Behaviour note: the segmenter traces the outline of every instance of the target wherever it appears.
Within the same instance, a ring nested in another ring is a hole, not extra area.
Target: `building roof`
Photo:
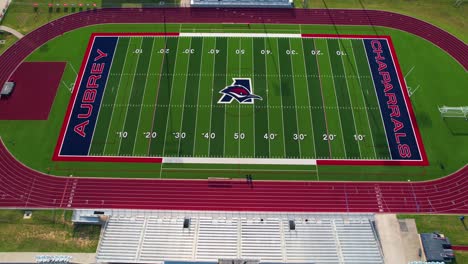
[[[438,261],[442,262],[454,259],[453,252],[451,249],[451,245],[449,239],[440,234],[433,232],[435,233],[423,233],[420,235],[424,250],[427,261]]]
[[[0,93],[2,95],[9,95],[12,91],[15,85],[15,83],[13,82],[6,82],[3,86],[3,87]]]

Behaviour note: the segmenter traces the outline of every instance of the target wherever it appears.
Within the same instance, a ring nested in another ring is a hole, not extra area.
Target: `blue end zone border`
[[[408,103],[405,98],[393,57],[391,53],[389,44],[386,39],[363,39],[370,67],[383,121],[390,152],[392,160],[410,160],[417,161],[422,160],[421,152],[417,140],[415,132],[408,108]]]
[[[69,117],[59,154],[62,156],[87,156],[88,154],[95,127],[98,114],[106,85],[118,39],[118,37],[100,36],[94,36],[89,54],[86,60],[84,70],[81,75],[81,79],[75,95],[71,113]]]

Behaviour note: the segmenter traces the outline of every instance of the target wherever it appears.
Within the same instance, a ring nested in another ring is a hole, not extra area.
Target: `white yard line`
[[[342,126],[341,118],[341,114],[339,110],[338,113],[339,121],[341,132],[341,136],[344,149],[344,155],[346,159],[347,157],[346,146],[344,140],[344,134]],[[330,64],[330,68],[333,75],[333,67],[331,61],[331,55],[330,51],[328,47],[328,40],[326,40],[326,46],[329,62]],[[338,108],[339,107],[338,98],[337,100],[338,96],[336,90],[334,79],[332,79],[335,93],[335,97],[336,103]]]
[[[117,90],[114,101],[113,110],[112,109],[109,125],[106,137],[106,139],[104,142],[104,146],[102,156],[106,151],[107,143],[109,135],[109,131],[112,123],[112,119],[114,115],[115,109],[115,103],[118,97],[118,96],[120,89],[122,78],[120,78],[119,81],[117,88]],[[124,69],[126,65],[126,61],[128,56],[126,55],[124,59],[123,65],[122,69]],[[134,38],[130,38],[126,51],[128,52],[128,48],[130,47],[131,40]]]
[[[185,101],[187,85],[185,85],[184,94],[182,101],[184,106],[182,107],[181,118],[179,129],[179,131],[182,135],[183,132],[182,130],[183,128],[183,123],[185,107]],[[188,72],[192,54],[189,54],[188,56],[186,73]],[[181,139],[182,141],[182,136],[179,136],[179,141],[178,145],[177,156],[179,156],[180,151]],[[190,49],[192,48],[192,38],[190,38],[189,50]],[[188,78],[186,76],[185,83],[186,84],[187,84],[187,80]],[[193,51],[196,52],[203,52],[201,51]],[[187,133],[186,131],[185,133]]]
[[[350,105],[352,109],[353,107],[352,98],[351,94],[349,90],[349,84],[347,78],[345,77],[346,86],[348,95],[350,100]],[[356,120],[354,115],[354,111],[351,110],[353,118],[353,122],[355,127],[355,135],[356,135],[360,134],[357,129]],[[346,77],[346,70],[343,57],[345,56],[340,56],[340,60],[342,61],[343,71]],[[361,158],[361,148],[360,146],[361,142],[357,141],[359,153],[359,158]],[[339,43],[340,50],[344,50],[344,46],[343,48],[339,40],[338,41],[338,45]],[[349,56],[349,54],[346,54],[346,56]]]
[[[267,102],[266,106],[267,110],[267,119],[268,125],[267,123],[268,135],[268,147],[269,147],[268,151],[268,155],[271,156],[271,140],[269,137],[270,133],[271,135],[270,124],[270,105],[269,103],[270,101],[268,97],[268,81],[265,77],[265,90]],[[264,55],[265,69],[265,76],[267,72],[267,57],[268,56]],[[266,49],[266,39],[264,39],[264,44],[263,49]],[[252,41],[253,43],[253,38]]]
[[[317,155],[316,149],[315,136],[316,138],[315,132],[312,115],[312,112],[309,110],[310,119],[312,132],[312,138],[314,149],[314,156],[316,159]],[[309,108],[311,108],[310,98],[310,94],[309,89],[310,89],[307,78],[306,80],[307,89],[308,99],[307,97],[308,101]],[[307,68],[305,60],[306,57],[304,53],[303,55],[303,60],[305,73],[307,73]],[[304,48],[303,41],[301,40],[302,51],[305,53],[306,52]]]
[[[238,103],[238,120],[239,134],[242,133],[241,130],[241,110],[240,103]],[[241,64],[242,60],[241,59],[242,55],[240,53],[238,56],[239,61],[238,70],[238,76],[241,76]],[[238,144],[238,153],[237,157],[240,157],[241,155],[241,140],[239,137]],[[241,38],[239,38],[239,48],[241,51],[242,47]],[[254,147],[255,149],[255,144]],[[252,90],[252,87],[251,88]]]
[[[296,124],[296,130],[299,136],[300,133],[301,135],[301,131],[299,130],[299,126],[298,121],[299,121],[297,109],[297,104],[295,86],[295,81],[293,77],[292,80],[292,91],[294,99],[295,106]],[[302,156],[301,145],[301,141],[298,137],[298,141],[297,141],[299,148],[299,157],[296,158],[301,158]],[[294,76],[294,67],[292,61],[292,56],[294,56],[292,53],[289,58],[290,62],[291,70]],[[293,49],[291,47],[291,43],[290,39],[288,39],[289,47],[289,49]]]
[[[132,78],[130,93],[128,97],[128,102],[130,105],[130,101],[132,97],[133,87],[135,77]],[[125,124],[127,120],[128,110],[130,108],[127,108],[122,126],[121,132],[124,132],[125,126]],[[135,74],[137,70],[138,69],[138,65],[140,58],[143,54],[139,54],[135,65]],[[120,156],[121,145],[123,137],[121,135],[119,144],[118,153],[116,153]],[[143,37],[141,37],[142,41],[141,39],[140,50],[142,47],[143,41]]]
[[[201,81],[202,77],[200,76],[199,78],[197,96],[197,104],[195,121],[194,138],[194,142],[192,152],[192,156],[195,156],[196,142],[197,142],[196,138],[197,134],[198,122],[198,117],[199,113],[198,110],[201,86]],[[202,71],[203,60],[204,56],[203,56],[205,41],[203,37],[202,42],[202,50],[201,48],[202,55],[200,61],[200,75]],[[210,133],[209,131],[206,133]]]
[[[282,124],[283,136],[283,146],[284,148],[283,157],[287,158],[286,151],[286,143],[285,143],[287,136],[285,135],[284,128],[285,124],[284,123],[284,114],[282,110],[281,111]],[[278,39],[276,39],[277,47],[277,52],[278,52],[277,56],[277,60],[278,72],[280,76],[281,74],[281,70],[279,65],[281,64],[279,58],[279,46]],[[279,79],[280,94],[282,95],[282,91],[281,79]],[[281,97],[281,108],[283,108],[282,100],[283,100],[282,96]],[[271,51],[272,53],[274,52],[272,51]],[[266,53],[265,56],[267,56]],[[291,134],[290,136],[292,136]]]
[[[374,146],[373,150],[374,152],[374,158],[377,158],[376,147],[374,141],[372,130],[370,123],[369,116],[368,117],[367,105],[365,110],[366,116],[368,122],[370,134],[371,134],[372,146]],[[352,44],[352,40],[349,40],[351,44],[351,52],[352,52],[355,64],[356,71],[359,77],[359,70],[357,64],[356,58],[354,53],[354,49]],[[362,85],[361,78],[358,78],[359,83],[361,88],[361,93],[363,100],[364,104],[366,102],[363,89],[362,90]]]
[[[133,145],[132,155],[135,155],[136,140],[139,135],[138,132],[139,127],[141,118],[142,109],[140,106],[140,110],[139,117],[137,124],[136,133],[134,140]],[[148,65],[147,73],[147,75],[151,67],[151,63],[153,52],[155,42],[156,38],[154,38],[153,41],[151,52]],[[148,78],[146,75],[144,90],[142,100],[143,103],[145,96],[147,88]]]
[[[165,138],[162,151],[162,155],[163,157],[165,156],[165,152],[166,142],[168,141],[167,138],[169,135],[167,134],[169,121],[171,116],[171,112],[172,104],[171,106],[172,97],[172,93],[174,89],[174,76],[172,79],[171,85],[171,89],[170,96],[168,104],[168,110],[166,124],[165,134]],[[180,40],[179,38],[177,46],[175,59],[173,71],[175,72],[177,68],[177,60],[179,52],[180,47],[181,48]]]
[[[227,138],[226,131],[226,117],[227,109],[228,105],[223,105],[224,107],[224,114],[223,137],[224,135],[223,142],[223,157],[226,157],[225,151],[226,147],[226,142]],[[229,49],[229,42],[230,41],[226,40],[227,44],[226,49],[226,71],[230,70],[229,69],[228,64],[229,66],[229,53],[228,55]],[[225,83],[229,83],[226,81],[229,79],[227,74],[226,74]],[[219,89],[218,87],[217,89]]]
[[[211,151],[210,153],[211,147],[211,137],[212,129],[211,125],[212,121],[213,103],[213,95],[214,91],[213,86],[214,88],[214,82],[215,78],[213,76],[212,81],[212,87],[211,95],[212,101],[210,105],[210,116],[209,129],[208,148],[208,152],[207,156],[210,157],[211,155]],[[213,57],[213,72],[214,72],[216,68],[216,52],[214,52]],[[215,38],[214,47],[215,51],[217,48],[217,38]],[[214,74],[212,75],[215,76]]]

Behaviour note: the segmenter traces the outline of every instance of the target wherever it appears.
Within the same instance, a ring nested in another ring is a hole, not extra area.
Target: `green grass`
[[[427,233],[438,232],[443,234],[448,237],[453,245],[468,245],[468,230],[464,228],[463,224],[462,224],[457,215],[397,215],[397,218],[402,219],[407,218],[411,218],[415,219],[418,231],[418,233]],[[458,262],[461,263],[466,263],[464,262]]]
[[[7,33],[4,32],[0,33],[0,40],[5,41],[5,43],[4,44],[0,44],[0,54],[1,54],[11,46],[17,41],[17,39],[14,35]]]
[[[294,2],[296,7],[315,8],[347,8],[375,10],[385,10],[403,14],[418,18],[431,23],[449,32],[466,42],[468,41],[468,34],[466,34],[466,29],[468,21],[468,9],[466,4],[459,7],[454,6],[454,0],[382,0],[378,1],[372,0],[295,0]]]
[[[468,263],[468,252],[466,251],[455,251],[456,262],[454,263],[459,264]]]
[[[454,133],[440,117],[436,105],[463,105],[468,93],[467,89],[461,89],[468,81],[466,71],[448,55],[433,45],[410,34],[385,28],[377,28],[379,34],[389,34],[393,38],[404,75],[414,66],[414,71],[406,78],[410,87],[422,86],[413,96],[412,101],[430,161],[430,167],[319,167],[320,180],[425,180],[445,175],[461,167],[468,159],[467,147],[468,139],[463,133]],[[67,175],[129,177],[188,177],[207,178],[202,173],[195,174],[160,172],[161,164],[106,164],[72,162],[51,162],[51,156],[71,93],[61,85],[58,90],[48,121],[0,121],[0,134],[11,151],[18,159],[34,169],[45,172],[50,168],[50,174]],[[52,40],[29,57],[28,61],[69,61],[63,79],[67,83],[71,83],[76,78],[72,68],[78,69],[91,32],[126,32],[163,31],[163,25],[101,25],[79,29],[66,34],[62,37]],[[264,32],[265,28],[259,25],[252,25],[250,30],[243,25],[175,25],[167,25],[169,31],[181,31],[226,32]],[[223,71],[218,57],[202,56],[203,71],[212,72],[212,68]],[[366,27],[337,27],[338,33],[373,34],[373,29]],[[304,26],[300,27],[304,33],[336,33],[335,28],[324,26]],[[299,32],[299,26],[277,25],[266,25],[267,32]],[[223,142],[209,146],[206,141],[194,141],[195,149],[200,150],[199,154],[208,153],[209,147],[213,153]],[[269,142],[270,153],[284,153],[284,141]],[[168,55],[162,65],[153,68],[161,67],[163,73],[175,65],[175,56]],[[213,81],[225,84],[225,80],[218,81],[210,77],[202,76],[200,80],[201,87],[210,88]],[[295,173],[286,172],[272,175],[270,179],[287,179],[296,178]],[[170,87],[173,81],[170,77],[164,77],[152,83],[159,83],[159,87]],[[203,43],[204,52],[223,44],[211,40]],[[281,105],[281,98],[273,93],[268,96],[268,104]],[[280,91],[278,86],[279,80],[269,79],[266,82],[271,91]],[[273,58],[266,58],[265,65],[266,69],[269,73],[278,62]],[[274,115],[281,119],[282,114],[281,109],[270,109],[270,116]],[[158,98],[169,97],[168,89],[160,89]],[[162,146],[157,146],[154,140],[151,146],[155,154],[162,150]],[[201,134],[203,127],[210,126],[204,121],[195,129]],[[158,131],[166,130],[164,122],[154,122],[154,126],[161,126]],[[330,61],[320,59],[319,63],[321,67],[330,66]],[[211,98],[199,98],[199,104],[211,103]],[[327,50],[327,42],[317,43],[320,49]],[[266,48],[277,47],[276,43],[264,42]],[[281,131],[282,127],[272,125],[270,129]],[[166,43],[176,49],[178,43]],[[212,112],[208,110],[201,113],[208,116]],[[320,117],[321,113],[314,113],[313,118]],[[457,129],[461,131],[465,125],[461,124]],[[262,65],[254,59],[254,65]],[[335,97],[325,99],[334,102]],[[312,78],[308,83],[318,82]],[[158,108],[163,112],[169,109]],[[70,51],[72,45],[77,48]],[[338,111],[336,115],[335,122],[338,118]],[[327,111],[327,115],[334,114]]]
[[[32,219],[23,219],[24,210],[0,210],[0,252],[81,252],[92,253],[96,251],[100,233],[100,226],[90,225],[73,225],[71,222],[72,211],[54,210],[43,210],[33,211]]]

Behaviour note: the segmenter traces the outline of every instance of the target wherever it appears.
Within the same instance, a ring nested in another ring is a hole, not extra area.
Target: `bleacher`
[[[191,0],[191,6],[208,7],[278,7],[282,8],[287,7],[293,7],[293,0]]]
[[[195,261],[216,262],[220,259],[250,259],[268,263],[383,263],[378,242],[371,223],[373,215],[308,214],[250,213],[216,212],[170,212],[154,211],[146,215],[132,216],[127,214],[123,216],[110,215],[97,251],[97,262],[125,263],[129,262],[148,263],[167,261]]]

